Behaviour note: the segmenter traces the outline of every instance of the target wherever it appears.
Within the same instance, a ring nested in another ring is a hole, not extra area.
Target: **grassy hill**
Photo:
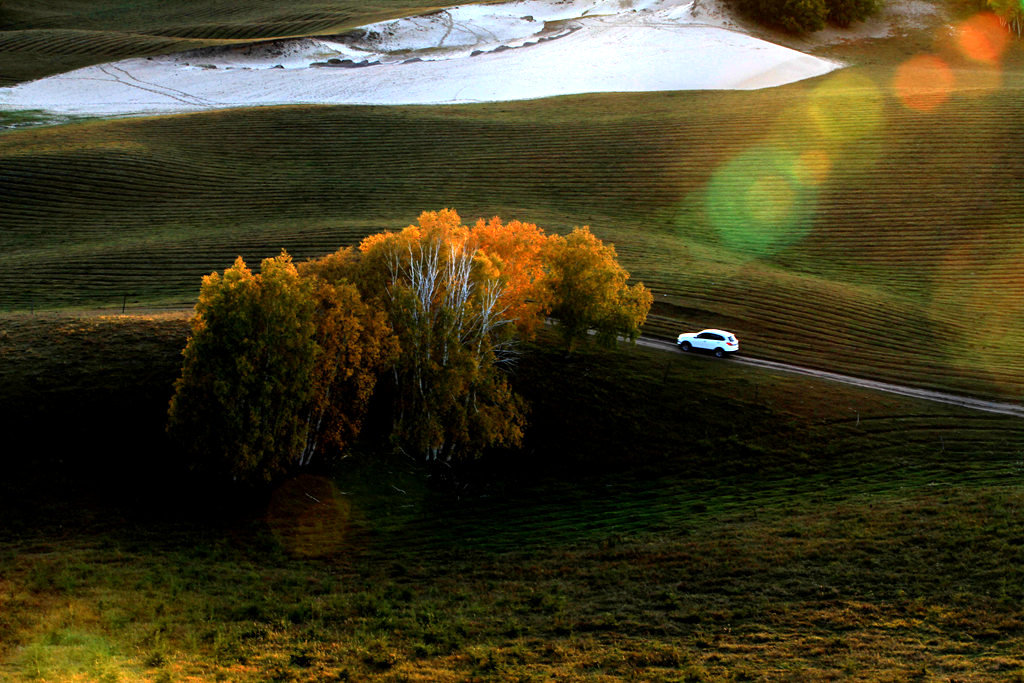
[[[1024,217],[1020,45],[996,67],[959,58],[921,33],[832,51],[860,65],[827,77],[767,91],[597,95],[462,107],[283,107],[17,128],[0,132],[0,422],[9,437],[0,464],[0,679],[9,680],[821,680],[1020,680],[1024,673],[1021,489],[1024,430],[1022,421],[642,347],[566,356],[544,343],[529,347],[512,380],[533,406],[526,448],[482,462],[448,482],[370,441],[327,478],[300,477],[256,500],[197,485],[177,471],[161,427],[200,276],[242,255],[252,264],[285,248],[300,258],[319,255],[381,229],[403,227],[422,210],[453,206],[467,219],[498,214],[561,231],[589,223],[657,297],[646,332],[669,337],[683,328],[714,325],[736,330],[749,354],[979,395],[1022,400]],[[414,8],[399,1],[366,4],[190,3],[4,2],[0,8],[0,84],[105,60],[216,42],[331,31]],[[905,60],[924,49],[944,55],[954,79],[930,109],[913,109],[896,86]],[[0,110],[0,125],[32,119]]]
[[[363,449],[326,478],[305,475],[254,501],[168,475],[159,424],[186,324],[183,314],[97,317],[12,315],[0,341],[0,355],[25,359],[22,365],[0,365],[0,415],[22,417],[8,429],[33,434],[32,459],[20,448],[5,453],[0,505],[0,677],[6,680],[502,680],[746,680],[789,678],[1013,680],[1024,672],[1020,516],[1024,421],[639,347],[567,357],[547,343],[529,347],[513,379],[535,408],[527,447],[465,470],[455,486],[432,483],[431,473],[407,459]],[[36,429],[25,408],[68,417],[58,429]]]
[[[369,2],[328,2],[313,0],[283,4],[269,0],[258,0],[241,4],[227,0],[175,2],[171,5],[155,0],[114,1],[46,0],[5,0],[0,9],[0,87],[96,64],[128,58],[163,54],[219,44],[315,34],[328,35],[370,23],[424,12],[433,8],[415,0],[373,0]]]
[[[194,299],[200,274],[226,267],[238,253],[253,263],[284,248],[300,259],[325,253],[374,231],[408,225],[421,210],[455,206],[467,219],[492,215],[533,221],[555,231],[586,223],[616,246],[625,265],[656,293],[656,305],[647,332],[672,336],[682,327],[716,325],[736,330],[752,354],[959,391],[1020,400],[1024,383],[1024,305],[1019,295],[1024,201],[1016,182],[1024,173],[1019,147],[1020,72],[1007,69],[998,88],[980,92],[964,85],[931,113],[910,109],[891,91],[892,67],[854,67],[822,79],[764,91],[590,95],[541,101],[454,107],[282,107],[72,124],[10,131],[0,135],[0,222],[0,310],[118,306],[127,298],[138,305],[186,306]],[[964,67],[964,84],[978,80]]]

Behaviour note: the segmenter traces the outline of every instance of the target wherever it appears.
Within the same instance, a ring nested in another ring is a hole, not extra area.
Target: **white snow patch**
[[[359,104],[438,104],[519,100],[580,93],[710,89],[751,89],[775,86],[827,73],[842,66],[740,33],[722,8],[692,0],[521,0],[502,4],[456,6],[427,15],[372,24],[341,36],[271,41],[231,47],[210,48],[157,58],[135,59],[91,67],[0,90],[0,106],[79,114],[120,115],[298,103]]]

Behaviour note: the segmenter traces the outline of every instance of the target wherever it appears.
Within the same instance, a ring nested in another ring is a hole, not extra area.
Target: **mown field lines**
[[[202,42],[127,33],[103,32],[69,29],[31,29],[19,31],[0,31],[0,87],[9,87],[18,83],[94,64],[120,59],[127,55],[148,56],[191,49],[202,46]]]
[[[181,51],[228,42],[262,40],[271,38],[339,33],[369,23],[416,13],[425,6],[415,0],[374,0],[370,2],[327,2],[308,0],[282,7],[280,3],[263,0],[242,5],[224,0],[205,3],[181,3],[169,8],[166,3],[147,0],[127,4],[105,0],[87,5],[61,0],[34,2],[15,0],[0,7],[0,87],[104,62]]]
[[[0,34],[0,52],[7,53],[20,52],[49,57],[87,55],[92,57],[113,59],[127,52],[143,56],[175,50],[185,50],[200,44],[172,38],[165,38],[128,33],[104,32],[70,29],[33,29],[17,31],[7,31]]]
[[[521,497],[489,497],[472,500],[420,499],[411,491],[416,482],[396,477],[391,480],[402,491],[382,492],[380,499],[363,499],[366,507],[357,511],[375,527],[374,551],[384,556],[401,548],[440,551],[452,545],[503,552],[597,541],[611,537],[669,530],[675,532],[705,521],[709,508],[718,516],[745,512],[754,498],[762,506],[801,506],[825,499],[834,501],[891,495],[896,479],[905,491],[984,486],[1008,486],[1024,472],[1020,466],[1022,430],[1011,417],[972,424],[950,416],[898,416],[862,420],[860,424],[822,428],[821,435],[836,440],[825,452],[810,455],[824,471],[791,476],[774,472],[732,476],[726,479],[705,479],[697,468],[688,472],[684,468],[656,480],[624,474],[611,480],[555,485],[523,493]],[[448,519],[443,531],[436,528],[436,519]],[[670,458],[664,466],[672,470]]]
[[[466,467],[453,485],[433,484],[421,465],[377,449],[343,460],[333,479],[305,476],[284,483],[264,502],[235,500],[222,486],[195,492],[158,477],[163,417],[188,323],[180,314],[152,316],[7,315],[3,321],[0,354],[20,361],[0,364],[0,413],[34,436],[33,451],[54,460],[38,463],[14,450],[9,466],[39,474],[0,481],[5,609],[0,615],[0,676],[13,680],[183,677],[261,680],[280,674],[322,680],[344,671],[356,679],[409,674],[454,681],[465,677],[665,678],[685,668],[696,677],[729,679],[798,671],[816,679],[870,672],[908,679],[918,668],[994,680],[1020,668],[1020,485],[1024,422],[722,362],[703,362],[642,347],[609,352],[582,349],[571,357],[547,342],[529,347],[514,379],[534,403],[528,447]],[[78,448],[84,437],[103,440],[101,454]]]
[[[1024,337],[1024,306],[1014,294],[1020,282],[1019,256],[1024,253],[1024,198],[1014,180],[1024,175],[1024,159],[1013,151],[1024,131],[1012,115],[1022,92],[1010,86],[982,95],[956,95],[940,110],[924,116],[864,84],[883,81],[885,73],[861,70],[839,82],[825,79],[767,91],[595,96],[453,108],[285,107],[93,123],[11,132],[0,137],[0,218],[3,222],[0,309],[94,304],[131,294],[140,302],[194,297],[200,274],[228,265],[238,252],[252,262],[286,248],[300,258],[330,251],[374,231],[404,227],[422,210],[453,206],[468,220],[493,215],[532,221],[557,232],[585,223],[617,247],[624,264],[668,306],[656,311],[649,330],[673,337],[679,325],[719,325],[739,332],[750,353],[958,391],[1020,399],[1024,364],[1013,350]],[[978,324],[998,330],[998,344]]]

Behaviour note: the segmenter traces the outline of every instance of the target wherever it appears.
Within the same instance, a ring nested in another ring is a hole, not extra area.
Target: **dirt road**
[[[782,372],[805,375],[829,381],[839,382],[865,388],[988,412],[1024,418],[1024,405],[991,401],[857,377],[746,356],[736,356],[726,361]],[[646,347],[677,353],[682,353],[673,341],[642,337],[636,343]],[[694,353],[692,357],[716,360],[712,357]]]

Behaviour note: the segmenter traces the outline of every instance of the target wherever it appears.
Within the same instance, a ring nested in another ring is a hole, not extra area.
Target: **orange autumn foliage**
[[[417,224],[368,236],[359,244],[295,267],[287,255],[263,261],[261,274],[254,275],[240,259],[233,268],[204,278],[185,363],[170,410],[170,426],[190,444],[201,459],[219,461],[230,475],[263,482],[309,464],[317,455],[338,454],[356,438],[378,379],[386,376],[391,385],[393,443],[426,458],[445,462],[476,457],[489,448],[519,446],[523,442],[528,406],[514,391],[503,369],[517,360],[517,341],[534,336],[550,315],[557,321],[570,350],[579,340],[635,339],[651,305],[651,293],[641,284],[631,286],[612,245],[603,243],[584,226],[566,236],[548,235],[535,224],[495,217],[467,226],[453,209],[420,213]]]
[[[480,218],[471,230],[472,240],[486,257],[495,277],[501,279],[504,289],[500,302],[523,336],[532,337],[543,323],[550,307],[550,293],[545,286],[545,271],[543,257],[549,237],[537,225],[513,220],[503,224],[500,218],[496,216],[487,221]]]

